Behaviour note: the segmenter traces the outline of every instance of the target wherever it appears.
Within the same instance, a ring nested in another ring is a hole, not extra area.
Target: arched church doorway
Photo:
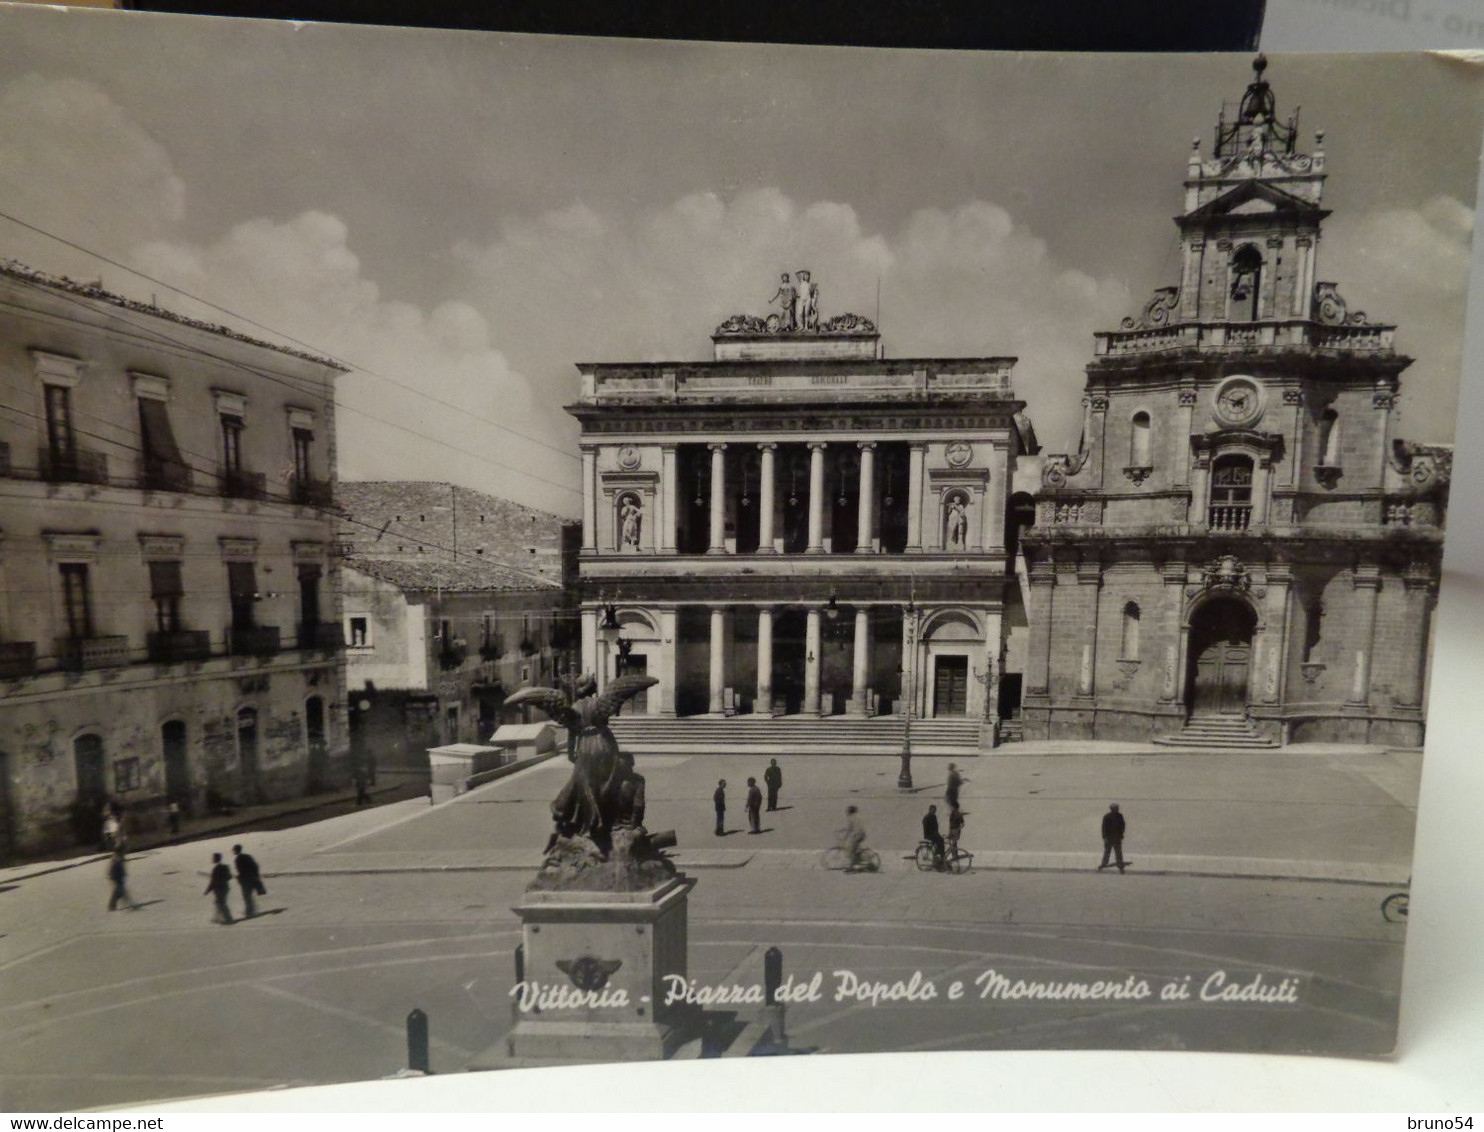
[[[1243,715],[1246,709],[1251,668],[1253,638],[1256,628],[1256,613],[1246,602],[1233,598],[1219,598],[1202,605],[1191,618],[1189,645],[1188,701],[1192,715]]]

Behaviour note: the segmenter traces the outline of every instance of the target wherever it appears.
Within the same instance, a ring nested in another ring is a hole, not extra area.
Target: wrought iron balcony
[[[229,647],[233,655],[266,657],[276,655],[281,651],[280,636],[278,627],[260,626],[232,628],[229,634]]]
[[[1216,531],[1245,531],[1250,527],[1251,505],[1225,505],[1210,506],[1208,520],[1209,529]]]
[[[345,646],[342,626],[338,623],[319,622],[314,624],[302,624],[298,626],[298,649],[303,650],[315,650],[326,651],[343,650]]]
[[[296,476],[290,478],[290,500],[296,504],[327,508],[332,506],[333,500],[330,481],[306,478],[302,479]]]
[[[193,485],[192,469],[182,463],[160,460],[148,457],[141,457],[138,462],[139,485],[143,490],[159,492],[191,493]]]
[[[36,648],[34,642],[0,642],[0,679],[18,679],[34,675],[36,671]]]
[[[259,500],[266,498],[266,474],[241,471],[218,470],[219,494],[225,498]]]
[[[173,630],[147,633],[148,656],[153,663],[165,664],[205,660],[210,657],[210,633],[204,630]]]
[[[60,666],[67,671],[79,672],[126,665],[130,660],[129,637],[122,635],[84,638],[59,638],[55,644]]]
[[[43,481],[54,483],[79,483],[105,485],[109,482],[106,457],[103,453],[81,448],[75,448],[68,452],[53,451],[50,446],[41,446],[38,455],[38,465]]]

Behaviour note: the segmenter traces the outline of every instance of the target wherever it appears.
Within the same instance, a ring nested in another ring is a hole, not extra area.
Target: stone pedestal
[[[524,977],[527,986],[589,1001],[522,1010],[519,996],[514,1001],[516,1023],[505,1041],[504,1058],[541,1063],[581,1063],[663,1059],[693,1035],[695,1008],[681,1003],[665,1008],[666,975],[687,975],[687,901],[695,880],[679,875],[652,889],[637,892],[531,891],[515,909],[522,922]]]

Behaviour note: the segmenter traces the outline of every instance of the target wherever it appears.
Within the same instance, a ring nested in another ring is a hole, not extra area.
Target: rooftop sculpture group
[[[765,317],[743,314],[733,315],[716,328],[717,336],[771,334],[876,334],[876,327],[871,321],[858,315],[847,313],[822,321],[819,312],[819,285],[813,281],[809,269],[800,269],[792,274],[782,273],[778,289],[768,302],[778,304],[778,312]]]

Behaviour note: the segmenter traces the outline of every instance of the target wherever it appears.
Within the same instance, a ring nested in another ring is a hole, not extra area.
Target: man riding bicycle
[[[922,817],[922,826],[923,840],[932,843],[934,854],[934,867],[939,870],[943,869],[945,861],[945,844],[944,839],[940,831],[936,804],[929,806],[928,812]]]

